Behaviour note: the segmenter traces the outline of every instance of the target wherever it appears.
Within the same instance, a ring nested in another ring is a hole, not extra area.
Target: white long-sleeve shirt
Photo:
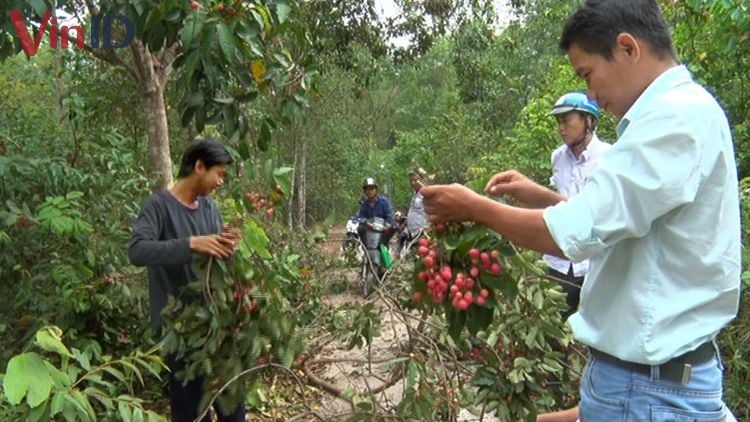
[[[568,319],[577,341],[626,361],[655,365],[683,354],[716,337],[718,333],[737,313],[740,298],[741,236],[739,195],[734,148],[728,121],[721,107],[709,92],[695,82],[685,66],[676,66],[663,73],[644,91],[623,117],[617,128],[618,140],[604,156],[580,193],[544,211],[544,219],[552,237],[564,255],[573,260],[591,259],[591,265],[581,292],[581,301],[577,312]]]
[[[552,165],[552,175],[550,179],[551,186],[561,194],[568,198],[577,194],[581,191],[588,176],[596,167],[602,154],[611,148],[611,144],[601,141],[595,133],[586,148],[577,158],[565,143],[554,150],[551,157]],[[571,261],[546,254],[543,259],[549,267],[564,274],[568,273]],[[573,263],[573,272],[575,277],[581,277],[587,273],[589,265],[588,259]]]

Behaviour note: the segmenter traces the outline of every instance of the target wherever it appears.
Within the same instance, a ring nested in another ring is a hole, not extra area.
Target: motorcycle
[[[361,261],[359,274],[363,289],[363,296],[368,297],[372,292],[372,288],[375,283],[380,281],[387,268],[390,267],[390,257],[387,245],[382,244],[383,237],[392,228],[383,218],[375,218],[364,221],[364,239],[361,239],[366,252],[363,256]]]
[[[346,223],[346,234],[341,246],[343,258],[347,262],[352,263],[357,262],[360,254],[360,244],[358,232],[358,227],[360,223],[358,216],[351,216]]]

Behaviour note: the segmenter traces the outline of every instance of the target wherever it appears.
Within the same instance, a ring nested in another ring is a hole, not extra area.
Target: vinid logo
[[[26,25],[23,15],[17,10],[11,10],[10,18],[22,48],[27,57],[34,57],[49,26],[49,44],[51,48],[68,48],[72,31],[75,36],[75,46],[82,49],[86,46],[85,39],[86,33],[81,25],[58,26],[57,20],[51,16],[51,11],[47,10],[33,39]],[[127,18],[120,14],[113,16],[92,16],[90,23],[89,41],[88,46],[92,48],[125,48],[134,40],[134,24]],[[124,38],[116,44],[112,43],[113,24],[116,19],[124,26]]]

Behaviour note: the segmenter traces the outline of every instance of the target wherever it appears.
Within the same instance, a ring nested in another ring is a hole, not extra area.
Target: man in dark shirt
[[[363,189],[365,196],[365,200],[361,203],[358,218],[365,219],[382,218],[387,224],[389,228],[384,234],[380,241],[387,246],[396,230],[393,226],[392,213],[391,205],[388,198],[378,195],[378,185],[374,178],[368,176],[363,183]],[[365,231],[365,227],[361,224],[358,230],[360,238],[364,240]]]
[[[154,333],[159,333],[163,323],[160,313],[165,306],[169,295],[179,298],[185,285],[197,278],[191,267],[193,253],[210,255],[220,259],[230,257],[239,238],[239,230],[223,226],[217,206],[207,196],[222,184],[229,164],[233,161],[224,146],[211,138],[194,142],[184,153],[177,181],[169,190],[153,193],[145,202],[134,225],[132,237],[129,244],[129,257],[132,264],[138,266],[146,266],[148,270],[151,325]],[[167,363],[170,368],[169,387],[172,421],[193,421],[198,415],[198,407],[203,391],[203,379],[199,377],[184,384],[174,376],[185,364],[168,356]],[[220,421],[245,421],[245,407],[241,404],[229,415],[218,409]]]

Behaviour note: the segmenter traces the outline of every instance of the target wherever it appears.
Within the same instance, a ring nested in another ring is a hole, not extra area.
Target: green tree
[[[145,113],[150,173],[158,176],[156,187],[167,186],[172,180],[165,88],[173,80],[184,93],[180,105],[183,126],[193,122],[198,132],[202,132],[206,125],[222,123],[223,133],[235,142],[245,138],[250,124],[239,112],[240,104],[255,99],[260,91],[281,94],[290,98],[287,108],[291,114],[300,112],[303,98],[293,96],[307,89],[307,73],[299,61],[304,55],[304,49],[294,50],[293,46],[305,44],[305,31],[290,16],[294,11],[293,5],[285,0],[242,2],[211,0],[202,3],[173,0],[158,2],[139,1],[122,3],[113,1],[87,2],[83,11],[75,1],[52,5],[49,1],[14,1],[4,3],[3,14],[15,11],[47,28],[50,9],[76,16],[122,15],[133,25],[134,39],[125,49],[85,47],[85,51],[93,57],[124,70],[138,88]],[[16,32],[10,21],[4,21],[0,29],[0,58],[4,59],[21,51],[21,46],[14,36]],[[125,42],[127,27],[115,29],[116,42]],[[178,69],[179,73],[172,76],[173,69]],[[86,28],[91,23],[81,22]]]

